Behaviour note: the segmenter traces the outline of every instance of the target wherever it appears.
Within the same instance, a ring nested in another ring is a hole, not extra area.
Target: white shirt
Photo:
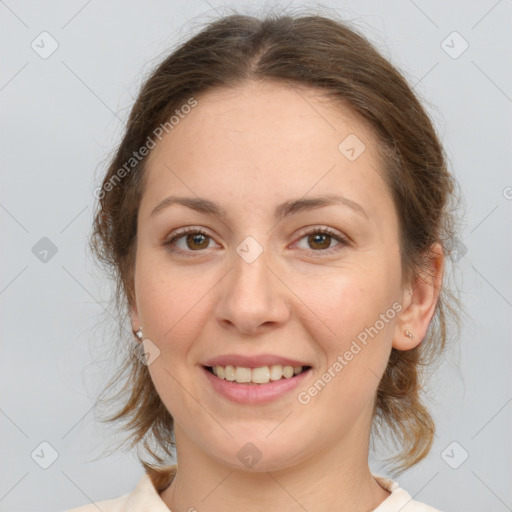
[[[67,510],[66,512],[100,512],[172,512],[167,506],[160,496],[149,475],[145,473],[134,490],[117,498],[104,500],[90,504]],[[409,493],[400,487],[398,482],[373,473],[373,476],[383,488],[387,490],[391,493],[373,512],[442,512],[425,504],[413,500]],[[175,465],[171,467],[175,470]]]

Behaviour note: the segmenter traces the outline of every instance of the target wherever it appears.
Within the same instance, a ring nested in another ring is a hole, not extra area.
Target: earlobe
[[[407,306],[403,309],[395,327],[395,331],[392,345],[395,349],[404,351],[413,349],[420,344],[425,336],[435,311],[442,283],[444,268],[444,254],[441,245],[435,242],[430,251],[430,268],[417,278],[412,289],[408,291],[409,299]]]

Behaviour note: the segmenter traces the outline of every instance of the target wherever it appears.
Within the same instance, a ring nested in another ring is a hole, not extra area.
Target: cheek
[[[176,419],[188,417],[194,405],[189,396],[198,396],[195,386],[194,374],[190,372],[190,366],[195,363],[193,356],[194,343],[201,338],[206,319],[211,318],[211,300],[208,293],[219,279],[209,278],[207,273],[199,273],[191,267],[185,271],[181,268],[171,268],[167,265],[159,266],[147,259],[147,263],[140,257],[139,273],[136,282],[139,312],[145,326],[144,335],[156,344],[159,350],[158,357],[147,367],[158,394],[169,411]],[[202,413],[199,408],[194,414]]]
[[[314,334],[315,343],[319,345],[325,358],[319,370],[319,375],[323,381],[333,382],[321,400],[338,403],[341,398],[348,403],[354,402],[365,403],[374,394],[388,361],[397,313],[397,292],[395,288],[396,276],[392,267],[373,265],[363,269],[341,271],[329,276],[329,279],[308,279],[308,299],[306,303],[323,322],[312,321],[307,330]]]
[[[172,267],[154,259],[141,257],[138,262],[136,273],[135,283],[140,315],[147,327],[144,331],[145,335],[155,340],[161,350],[166,351],[181,350],[185,342],[192,340],[200,334],[202,324],[209,308],[208,291],[213,289],[218,279],[209,272],[199,272],[194,266],[184,267]]]
[[[316,280],[314,286],[308,285],[310,301],[306,303],[322,320],[321,325],[327,326],[318,330],[319,322],[310,314],[311,323],[306,327],[323,356],[314,381],[297,391],[300,404],[308,403],[322,411],[323,418],[333,422],[341,422],[347,426],[354,423],[365,407],[370,407],[381,377],[386,367],[390,352],[395,320],[397,313],[393,306],[394,291],[386,279],[379,279],[374,273],[368,272],[365,277],[359,273],[332,276],[328,281]],[[305,315],[302,319],[302,326],[306,324]]]
[[[321,320],[324,327],[321,332],[324,339],[330,339],[334,346],[339,344],[341,348],[349,340],[356,338],[364,329],[374,325],[379,319],[381,314],[385,314],[391,307],[397,296],[397,290],[392,286],[393,280],[387,277],[383,269],[367,268],[352,270],[344,269],[321,276],[308,276],[301,287],[300,281],[296,281],[298,293],[317,318]],[[384,326],[379,321],[378,328],[387,333],[391,330],[391,322],[385,322]],[[393,310],[385,319],[392,320]]]

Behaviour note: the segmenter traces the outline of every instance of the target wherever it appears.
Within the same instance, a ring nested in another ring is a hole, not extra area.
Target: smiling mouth
[[[205,369],[220,379],[239,384],[261,385],[280,380],[290,379],[311,369],[311,366],[299,366],[295,367],[278,365],[266,366],[255,368],[228,366],[204,366]]]

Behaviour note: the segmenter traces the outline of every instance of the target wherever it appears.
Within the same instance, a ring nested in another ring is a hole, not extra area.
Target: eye
[[[306,239],[306,243],[311,247],[313,252],[331,253],[339,250],[348,244],[347,240],[336,232],[327,227],[317,227],[303,234],[300,240]],[[339,243],[331,247],[331,242],[334,240]]]
[[[170,247],[172,252],[189,256],[194,256],[190,253],[198,252],[209,248],[209,242],[213,239],[204,231],[198,227],[189,226],[179,230],[162,242],[162,245]],[[311,248],[304,248],[311,252],[327,254],[341,250],[344,246],[348,245],[348,241],[342,236],[328,227],[317,227],[302,234],[300,241],[306,238],[306,242]],[[184,238],[184,244],[178,246],[178,242]],[[335,246],[330,246],[333,240],[338,242]]]
[[[198,252],[203,249],[207,249],[209,245],[209,241],[213,239],[204,231],[199,228],[189,226],[179,230],[173,234],[173,236],[166,238],[162,243],[162,245],[170,247],[173,252],[189,255],[190,252]],[[180,246],[175,242],[183,238],[185,246]],[[175,244],[179,248],[174,248]]]

